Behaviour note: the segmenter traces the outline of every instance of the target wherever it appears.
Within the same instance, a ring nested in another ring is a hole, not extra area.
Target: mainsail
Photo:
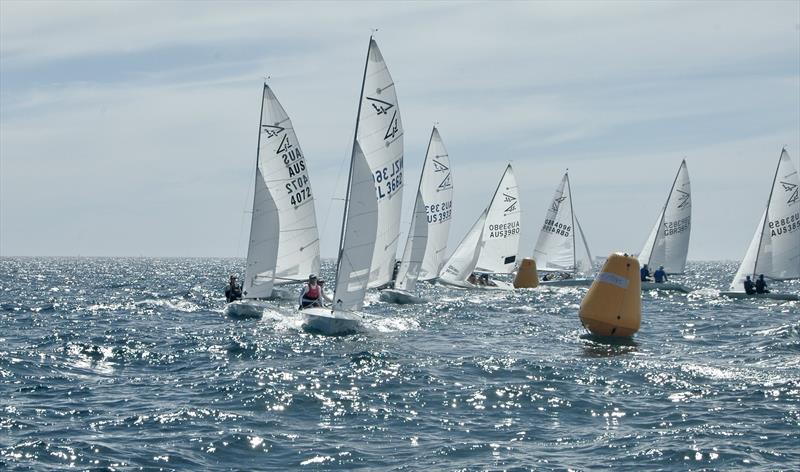
[[[377,287],[390,282],[393,271],[398,242],[402,204],[403,176],[403,130],[395,87],[383,57],[375,41],[371,38],[368,54],[360,105],[356,137],[374,177],[374,184],[378,208],[378,221],[369,279],[369,287]]]
[[[319,240],[313,198],[305,158],[301,150],[290,119],[268,85],[264,83],[257,153],[255,190],[243,293],[245,298],[265,298],[271,296],[273,285],[303,280],[312,272],[318,272],[320,265]]]
[[[402,164],[403,136],[394,86],[376,42],[370,38],[361,91],[354,138],[337,269],[334,310],[357,310],[361,308],[368,284],[382,285],[390,280],[399,231],[402,191]]]
[[[520,210],[518,189],[511,165],[508,165],[488,207],[484,210],[442,269],[440,276],[443,281],[462,286],[471,273],[476,270],[497,273],[510,273],[515,267],[519,248],[520,226]]]
[[[749,275],[754,281],[756,276],[762,274],[766,277],[776,280],[787,280],[800,278],[800,203],[798,203],[798,189],[800,182],[797,172],[786,150],[782,149],[766,208],[759,222],[752,240],[730,287],[731,291],[744,292],[744,279]]]
[[[665,204],[643,248],[638,257],[640,264],[646,264],[652,267],[664,266],[666,272],[672,274],[680,274],[684,272],[687,257],[691,226],[691,192],[688,172],[685,160],[683,160],[680,166]]]
[[[437,129],[433,127],[424,163],[412,217],[412,222],[396,281],[396,287],[402,290],[413,291],[417,279],[430,280],[436,278],[443,263],[452,215],[452,203],[453,189],[449,158]]]
[[[534,257],[539,271],[559,271],[579,273],[590,273],[592,268],[592,258],[583,232],[574,211],[570,185],[568,173],[565,173],[556,191],[548,210],[534,250]]]

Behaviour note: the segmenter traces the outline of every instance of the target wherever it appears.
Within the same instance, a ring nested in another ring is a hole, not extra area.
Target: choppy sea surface
[[[698,289],[690,294],[644,292],[642,328],[632,341],[609,344],[585,335],[576,313],[587,288],[535,289],[510,293],[457,291],[423,283],[422,294],[433,301],[427,305],[397,306],[378,302],[378,293],[369,293],[365,331],[341,338],[305,333],[291,301],[276,303],[259,319],[235,319],[223,314],[222,289],[229,273],[243,272],[242,259],[165,259],[1,258],[0,263],[0,468],[11,470],[60,470],[70,467],[98,470],[328,470],[360,468],[370,470],[591,470],[711,469],[790,470],[800,468],[800,311],[797,302],[719,298],[736,268],[735,263],[693,263],[683,282]],[[332,280],[330,264],[322,271]]]

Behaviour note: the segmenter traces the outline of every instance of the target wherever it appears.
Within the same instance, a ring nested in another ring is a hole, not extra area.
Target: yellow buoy
[[[609,256],[601,271],[595,278],[588,292],[582,301],[579,313],[580,319],[585,328],[595,335],[603,336],[624,337],[630,337],[639,330],[641,321],[641,286],[638,260],[625,254],[616,253]]]
[[[513,282],[513,286],[516,288],[533,288],[537,287],[539,283],[537,270],[535,260],[531,258],[523,258]]]

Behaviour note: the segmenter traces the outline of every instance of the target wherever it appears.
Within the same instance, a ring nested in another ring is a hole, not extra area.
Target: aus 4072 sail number
[[[402,188],[403,180],[403,160],[401,158],[394,161],[390,166],[374,171],[374,179],[376,186],[376,190],[378,199],[382,199],[390,196]]]

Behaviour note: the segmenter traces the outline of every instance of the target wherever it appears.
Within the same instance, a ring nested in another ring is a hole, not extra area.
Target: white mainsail
[[[402,206],[403,174],[403,128],[394,84],[382,55],[375,41],[371,38],[369,47],[356,132],[356,138],[362,150],[373,176],[378,209],[378,221],[369,279],[369,287],[377,287],[390,282],[394,266],[400,230],[400,221]]]
[[[268,85],[264,83],[257,153],[255,190],[243,293],[245,298],[265,298],[271,296],[273,285],[303,280],[312,272],[319,272],[320,263],[319,240],[312,193],[305,158],[301,150],[290,119]]]
[[[685,160],[683,160],[680,166],[665,204],[644,246],[638,257],[640,264],[647,264],[650,268],[663,266],[666,272],[672,274],[680,274],[684,272],[687,258],[691,226],[691,193],[689,176]]]
[[[520,222],[520,208],[518,198],[518,190],[511,166],[508,165],[489,205],[482,213],[441,270],[439,277],[446,282],[457,285],[463,285],[471,273],[477,269],[488,272],[501,273],[509,273],[514,269],[519,248]]]
[[[453,189],[449,158],[437,129],[433,127],[421,176],[413,213],[411,227],[397,276],[396,287],[402,290],[413,291],[417,279],[430,280],[436,278],[443,263],[452,215],[452,203]]]
[[[555,193],[547,212],[546,217],[534,249],[534,257],[539,271],[562,271],[578,273],[590,273],[592,268],[592,259],[585,236],[575,215],[568,173],[565,173]]]
[[[399,232],[400,215],[402,195],[402,130],[394,86],[376,42],[370,37],[357,116],[338,261],[333,310],[355,311],[362,307],[366,290],[371,283],[382,284],[390,280]]]
[[[800,203],[798,203],[798,191],[800,183],[797,172],[786,150],[782,149],[766,208],[759,222],[752,240],[730,287],[730,291],[743,292],[745,276],[750,276],[753,281],[759,273],[774,280],[787,280],[800,278]]]

